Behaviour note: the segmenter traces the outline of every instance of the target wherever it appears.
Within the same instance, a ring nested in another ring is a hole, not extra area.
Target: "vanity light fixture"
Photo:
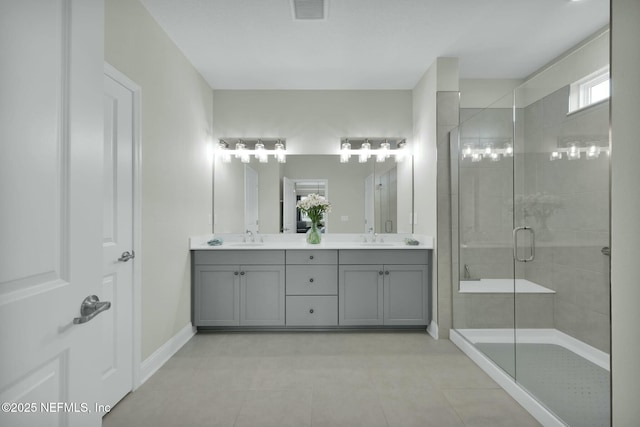
[[[472,162],[479,162],[483,159],[487,159],[496,162],[501,160],[502,158],[513,157],[514,153],[513,145],[510,141],[503,143],[504,139],[500,140],[490,139],[490,141],[485,142],[481,139],[472,143],[468,142],[462,145],[461,156],[462,160],[471,159]]]
[[[284,139],[278,138],[220,138],[215,154],[221,159],[223,163],[230,163],[233,156],[239,159],[243,163],[250,163],[252,154],[260,163],[267,163],[269,155],[273,155],[276,160],[281,163],[286,163],[286,152]],[[232,150],[228,148],[235,142],[235,149]]]
[[[585,153],[585,158],[588,160],[598,159],[602,152],[609,154],[609,150],[608,147],[603,147],[599,145],[600,141],[591,141],[584,143],[578,141],[569,143],[566,148],[557,148],[550,153],[550,160],[553,161],[558,160],[563,158],[563,153],[566,154],[566,158],[570,160],[576,160],[581,158],[581,153]]]
[[[359,163],[365,163],[374,155],[377,162],[384,162],[387,158],[395,157],[396,161],[401,161],[407,153],[405,138],[346,138],[341,138],[339,151],[341,163],[348,163],[352,155],[357,155]],[[360,148],[352,149],[352,146],[358,147],[358,143]]]

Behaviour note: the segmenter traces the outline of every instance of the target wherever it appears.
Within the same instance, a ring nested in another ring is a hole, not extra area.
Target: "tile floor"
[[[423,332],[363,333],[199,333],[142,386],[124,398],[103,420],[103,427],[221,426],[250,427],[323,426],[366,427],[385,426],[409,427],[414,426],[496,426],[515,427],[540,425],[533,418],[448,340],[435,340]]]

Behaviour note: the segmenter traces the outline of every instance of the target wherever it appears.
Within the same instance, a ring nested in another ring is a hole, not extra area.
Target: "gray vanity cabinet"
[[[239,301],[240,289],[239,266],[231,266],[223,265],[219,266],[201,265],[195,265],[194,270],[193,321],[195,326],[238,326],[240,318]]]
[[[282,326],[285,322],[285,284],[284,251],[196,251],[193,256],[193,284],[192,317],[195,326],[217,327],[236,326]],[[235,261],[239,263],[230,264]]]
[[[341,265],[339,269],[339,325],[383,325],[383,283],[384,273],[381,265]]]
[[[384,325],[425,325],[429,324],[428,309],[428,269],[426,265],[384,265]]]
[[[354,249],[224,250],[193,250],[192,255],[192,319],[194,326],[203,328],[250,327],[320,328],[337,329],[343,327],[415,327],[428,325],[430,318],[430,275],[428,250]]]
[[[419,250],[404,251],[382,250],[340,250],[339,287],[339,325],[382,325],[397,326],[428,325],[430,317],[429,304],[429,285],[428,252]]]

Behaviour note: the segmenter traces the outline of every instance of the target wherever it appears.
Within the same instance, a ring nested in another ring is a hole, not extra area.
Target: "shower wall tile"
[[[515,300],[516,328],[554,328],[554,294],[517,294]]]
[[[468,294],[466,299],[467,323],[469,328],[513,328],[514,324],[514,308],[515,300],[513,294]]]
[[[559,330],[607,353],[610,353],[610,321],[608,316],[599,313],[586,311],[581,307],[564,300],[555,300],[555,327]]]
[[[609,291],[608,278],[603,274],[591,271],[555,265],[553,267],[552,279],[556,290],[556,299],[563,300],[572,303],[582,308],[586,311],[592,311],[609,316]]]
[[[608,245],[608,242],[604,242],[602,246],[583,246],[573,247],[559,246],[553,249],[553,255],[552,260],[553,264],[580,269],[588,270],[605,274],[608,274],[609,268],[609,257],[603,255],[601,251],[602,247]]]

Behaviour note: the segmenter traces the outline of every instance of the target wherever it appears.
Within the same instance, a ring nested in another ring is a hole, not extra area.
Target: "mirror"
[[[356,157],[345,163],[340,163],[338,155],[288,155],[285,163],[272,162],[262,163],[253,158],[245,164],[236,159],[227,164],[216,158],[214,168],[214,233],[243,233],[247,230],[263,233],[304,233],[310,224],[295,207],[296,202],[310,193],[317,193],[326,197],[332,205],[331,212],[327,214],[324,226],[325,233],[412,233],[410,220],[413,207],[413,163],[410,156],[397,164],[393,158],[378,163],[374,157],[365,163],[359,163]]]

